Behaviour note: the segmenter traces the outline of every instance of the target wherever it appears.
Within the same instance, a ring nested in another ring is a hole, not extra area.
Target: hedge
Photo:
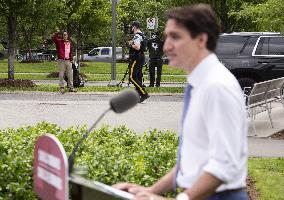
[[[112,184],[123,181],[133,182],[147,186],[151,184],[166,173],[175,164],[177,144],[177,137],[175,133],[166,131],[160,131],[154,130],[146,132],[142,136],[138,136],[134,131],[122,126],[111,129],[110,127],[106,126],[92,132],[76,154],[76,160],[75,165],[82,166],[87,166],[88,170],[87,177],[107,184]],[[87,130],[87,126],[79,127],[71,127],[67,129],[63,129],[56,125],[45,122],[42,122],[33,126],[27,126],[16,129],[11,128],[0,131],[0,152],[1,156],[0,161],[0,199],[36,199],[32,186],[33,151],[35,142],[38,137],[46,133],[54,134],[60,141],[63,145],[68,155],[70,154],[75,144]]]

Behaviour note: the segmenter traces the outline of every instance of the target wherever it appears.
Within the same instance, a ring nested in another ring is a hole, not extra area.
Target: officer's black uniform
[[[136,41],[140,39],[141,40],[140,45],[140,50],[137,50],[132,47],[133,44],[130,45],[129,58],[129,79],[134,85],[136,89],[140,96],[140,102],[144,101],[145,99],[149,98],[149,96],[142,84],[142,68],[145,61],[145,57],[144,52],[146,47],[142,45],[146,45],[142,42],[143,40],[143,33],[141,32],[139,32],[134,34],[132,41]]]
[[[163,41],[161,40],[160,39],[157,34],[153,34],[151,39],[149,39],[148,44],[149,55],[150,59],[149,64],[150,84],[149,86],[152,87],[154,87],[154,83],[156,87],[160,86],[162,70],[163,60],[162,61],[163,51]],[[155,68],[157,68],[157,70],[156,85],[155,83]]]

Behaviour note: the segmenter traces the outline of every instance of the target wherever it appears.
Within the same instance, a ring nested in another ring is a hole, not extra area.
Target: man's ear
[[[197,36],[198,38],[198,43],[200,48],[207,48],[208,35],[205,33],[201,33]]]

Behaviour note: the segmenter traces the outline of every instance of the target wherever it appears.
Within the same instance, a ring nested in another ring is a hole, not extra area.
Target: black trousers
[[[149,64],[150,83],[150,86],[154,86],[154,84],[158,87],[160,86],[162,71],[163,60],[159,58],[155,59],[156,58],[151,58]],[[155,68],[157,68],[157,70],[156,85],[155,83]]]
[[[145,59],[143,54],[140,54],[134,57],[130,58],[129,67],[129,78],[130,82],[134,85],[137,91],[140,95],[141,96],[147,94],[147,93],[144,87],[143,88],[142,77],[143,77],[142,73],[142,69],[144,62]]]

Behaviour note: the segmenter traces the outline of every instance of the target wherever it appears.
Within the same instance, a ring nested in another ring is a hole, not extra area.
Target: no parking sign
[[[68,200],[68,167],[67,156],[65,151],[62,145],[59,141],[55,136],[50,134],[46,134],[39,137],[35,144],[34,155],[34,172],[33,176],[34,182],[34,190],[38,197],[39,197],[43,200]]]
[[[152,30],[154,30],[157,25],[157,21],[156,18],[147,18],[147,29]]]

